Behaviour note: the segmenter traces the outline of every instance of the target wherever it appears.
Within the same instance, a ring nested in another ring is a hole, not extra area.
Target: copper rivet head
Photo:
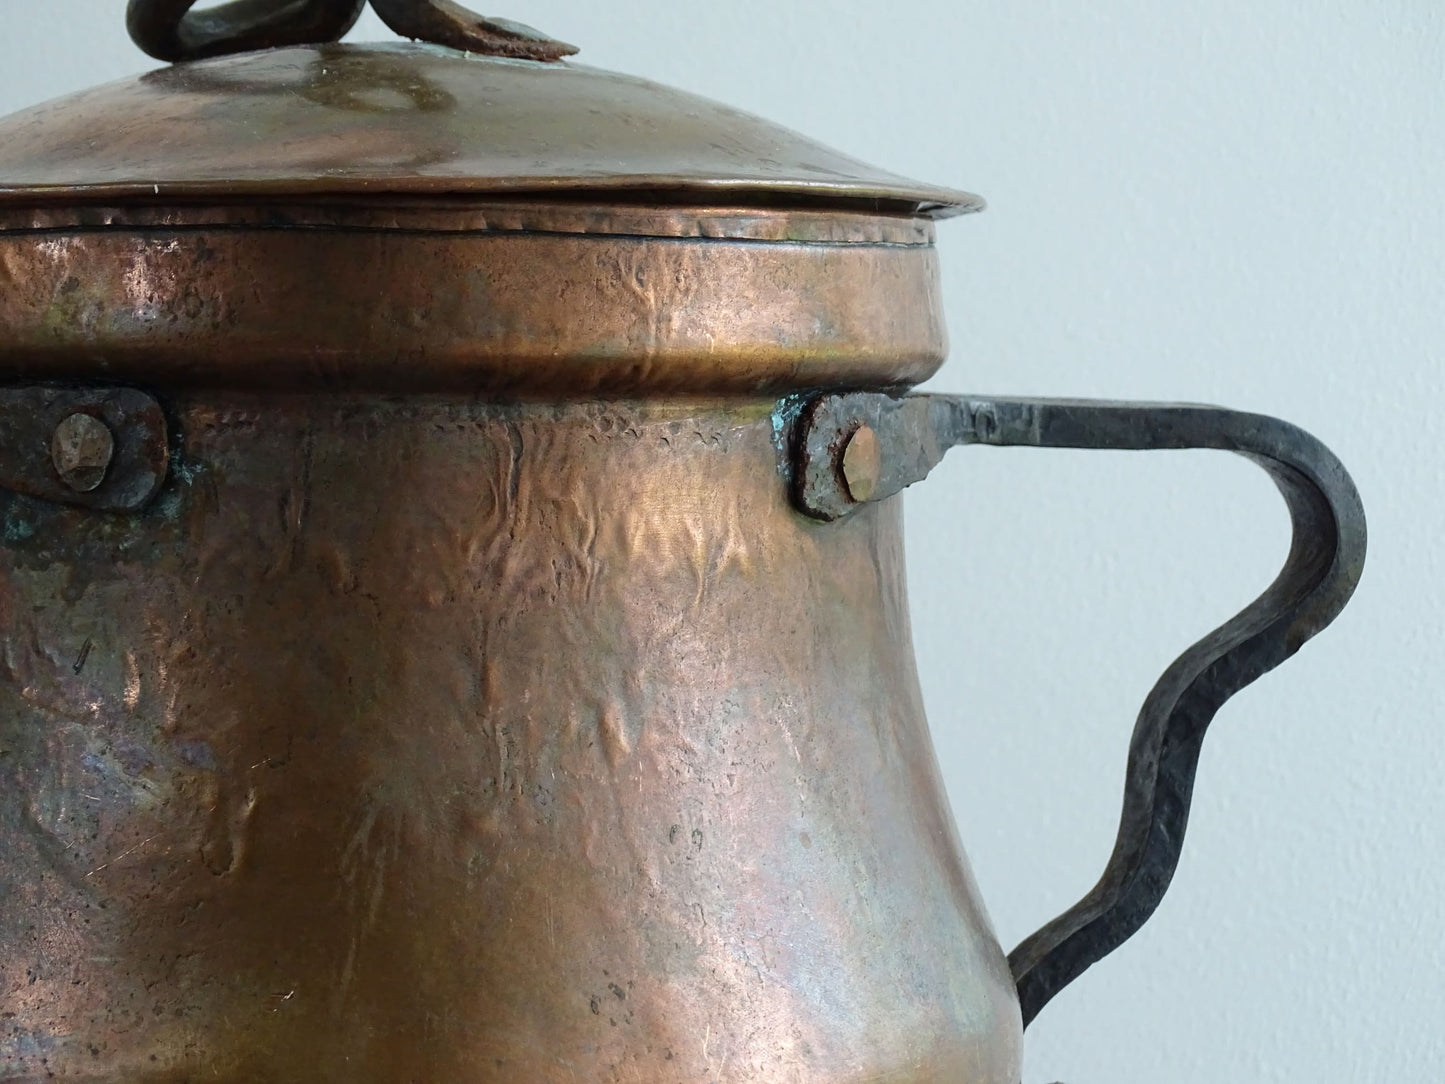
[[[54,430],[51,440],[51,454],[54,467],[63,482],[76,492],[89,492],[97,488],[104,479],[114,453],[114,437],[105,423],[89,414],[74,413],[62,420]]]
[[[849,494],[856,503],[869,500],[876,491],[880,477],[881,463],[879,444],[875,433],[868,425],[862,425],[850,436],[842,454],[842,473]]]

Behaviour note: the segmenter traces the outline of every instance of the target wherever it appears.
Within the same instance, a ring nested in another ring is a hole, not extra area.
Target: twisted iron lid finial
[[[131,33],[153,56],[188,60],[0,118],[0,236],[39,207],[71,207],[83,218],[99,205],[116,208],[200,201],[229,206],[239,201],[489,199],[694,207],[710,211],[748,207],[939,218],[981,209],[980,198],[875,168],[766,120],[647,80],[571,63],[539,63],[517,57],[560,58],[569,47],[491,20],[482,21],[441,0],[370,0],[395,28],[427,41],[337,45],[367,0],[236,0],[205,6],[195,0],[128,0]],[[820,218],[816,228],[828,232],[837,224]]]
[[[275,47],[338,42],[353,27],[369,0],[235,0],[198,12],[189,11],[197,0],[128,0],[127,27],[134,42],[149,55],[172,63]],[[575,46],[553,39],[532,28],[512,21],[479,16],[451,0],[370,0],[371,6],[391,30],[400,35],[469,52],[542,61],[554,61],[578,51]]]

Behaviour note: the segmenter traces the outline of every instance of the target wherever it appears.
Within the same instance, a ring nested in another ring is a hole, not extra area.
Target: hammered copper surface
[[[302,195],[468,195],[527,194],[713,205],[798,203],[945,216],[979,209],[983,202],[973,194],[922,184],[873,167],[753,115],[650,81],[565,62],[545,63],[476,56],[425,43],[276,49],[179,65],[58,99],[0,119],[0,202],[264,197],[289,199]]]
[[[320,206],[319,205],[67,210],[15,209],[0,226],[0,371],[26,379],[71,377],[239,386],[490,390],[494,393],[567,396],[645,392],[779,392],[837,384],[878,387],[914,383],[934,373],[946,349],[931,224],[888,216],[678,208],[643,209],[492,204]],[[628,227],[651,229],[656,237],[627,233]]]
[[[0,979],[0,1077],[17,1081],[874,1081],[1018,1084],[1020,1019],[1009,974],[961,859],[927,735],[911,656],[896,499],[824,525],[791,509],[773,400],[501,406],[470,398],[186,394],[170,398],[180,446],[169,486],[146,513],[116,518],[6,497],[0,582],[5,678],[0,688]]]

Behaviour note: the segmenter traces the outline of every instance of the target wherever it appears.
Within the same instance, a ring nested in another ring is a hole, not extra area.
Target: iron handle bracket
[[[1366,551],[1366,521],[1358,492],[1341,462],[1316,437],[1280,419],[1210,406],[1078,400],[849,393],[824,395],[806,404],[799,416],[793,451],[793,499],[801,511],[819,520],[835,520],[924,478],[951,447],[968,444],[1119,450],[1218,449],[1244,455],[1269,473],[1287,503],[1293,529],[1289,554],[1277,578],[1252,604],[1177,657],[1148,695],[1137,719],[1129,752],[1122,814],[1115,847],[1100,881],[1081,901],[1020,944],[1008,957],[1026,1024],[1065,986],[1139,930],[1161,902],[1179,861],[1202,739],[1216,712],[1232,695],[1287,659],[1338,615],[1359,582]]]
[[[110,512],[136,511],[150,501],[164,481],[170,463],[166,417],[154,396],[127,387],[80,387],[37,385],[0,387],[0,488],[53,502]]]

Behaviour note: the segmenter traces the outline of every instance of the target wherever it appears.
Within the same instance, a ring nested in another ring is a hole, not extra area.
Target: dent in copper
[[[119,519],[8,497],[0,556],[0,838],[0,1077],[16,1080],[249,1081],[886,1081],[1018,1084],[1020,1022],[1011,980],[962,859],[943,797],[911,660],[896,499],[823,525],[792,510],[779,464],[786,420],[772,400],[501,406],[466,398],[184,394],[169,403],[183,444],[167,488],[147,512]]]

